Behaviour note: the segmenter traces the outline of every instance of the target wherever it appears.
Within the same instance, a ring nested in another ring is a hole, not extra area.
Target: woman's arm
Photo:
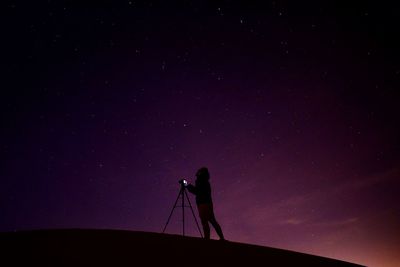
[[[197,188],[191,184],[190,184],[186,187],[188,190],[188,191],[196,195],[197,193]]]

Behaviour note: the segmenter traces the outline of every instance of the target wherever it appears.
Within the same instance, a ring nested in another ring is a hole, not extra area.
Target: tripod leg
[[[185,236],[185,214],[184,209],[185,211],[185,205],[184,201],[185,201],[184,195],[185,191],[184,186],[181,187],[182,197],[182,235]]]
[[[182,189],[183,191],[182,187],[180,191],[179,190],[178,196],[173,207],[166,223],[166,225],[165,225],[163,230],[162,233],[164,233],[171,218],[174,210],[175,209],[179,199],[181,195],[182,194],[184,194],[183,193]],[[181,196],[183,197],[183,195]]]
[[[194,218],[199,232],[201,237],[203,238],[202,232],[201,231],[196,217],[191,204],[190,200],[186,191],[184,189],[184,192],[183,192],[187,199]]]

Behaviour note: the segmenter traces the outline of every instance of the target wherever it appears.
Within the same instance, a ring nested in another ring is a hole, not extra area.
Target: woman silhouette
[[[188,191],[196,195],[196,202],[204,233],[204,239],[210,239],[210,228],[208,222],[210,222],[221,240],[225,240],[222,230],[215,217],[213,209],[213,205],[211,195],[211,187],[209,181],[210,177],[208,169],[205,167],[198,169],[196,176],[197,178],[194,185],[190,184],[187,187]]]

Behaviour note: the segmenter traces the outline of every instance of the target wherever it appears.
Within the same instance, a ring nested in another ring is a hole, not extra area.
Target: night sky
[[[274,1],[262,4],[228,1],[166,1],[162,4],[148,1],[122,1],[117,4],[77,5],[70,1],[8,2],[2,10],[2,71],[0,99],[1,119],[0,144],[0,231],[52,228],[105,228],[161,232],[179,191],[178,179],[185,178],[194,183],[196,169],[206,165],[210,170],[215,213],[228,240],[281,248],[330,257],[372,266],[393,267],[400,265],[400,147],[399,136],[400,70],[399,9],[384,3],[339,4],[297,1]],[[176,210],[166,232],[181,233],[180,210]],[[193,219],[187,216],[188,235],[198,236]]]

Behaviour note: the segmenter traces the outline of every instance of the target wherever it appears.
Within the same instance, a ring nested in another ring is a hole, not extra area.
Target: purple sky
[[[118,6],[73,6],[61,2],[29,6],[10,0],[5,17],[10,27],[4,30],[4,79],[0,97],[1,107],[0,231],[51,228],[106,228],[161,232],[178,193],[178,179],[185,178],[193,182],[198,167],[206,166],[210,169],[215,211],[227,239],[320,255],[372,266],[392,267],[400,265],[400,246],[399,115],[398,108],[400,71],[395,8],[376,5],[351,6],[290,4],[284,1],[275,1],[266,5],[234,4],[229,1],[210,4],[199,1],[163,5],[127,1]],[[168,228],[167,233],[180,233],[180,211],[176,210]],[[187,216],[189,235],[197,236],[193,221]]]

